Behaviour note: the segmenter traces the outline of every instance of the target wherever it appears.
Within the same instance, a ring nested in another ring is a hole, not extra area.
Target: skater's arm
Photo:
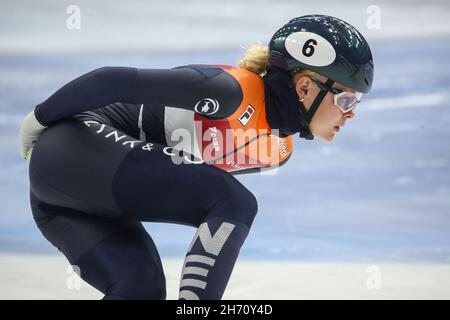
[[[114,102],[121,102],[136,103],[137,73],[137,69],[126,67],[102,67],[81,76],[63,86],[52,95],[48,99],[36,106],[35,111],[36,118],[42,125],[47,126],[59,120],[74,114],[85,111],[95,109]]]
[[[242,93],[238,83],[231,77],[218,68],[200,69],[180,67],[171,69],[141,69],[126,67],[104,67],[92,71],[64,85],[46,100],[35,107],[35,116],[42,125],[47,126],[66,117],[85,111],[96,109],[115,102],[142,104],[157,104],[164,103],[176,107],[191,109],[201,100],[206,97],[213,97],[221,103],[221,109],[215,114],[215,118],[223,118],[233,113],[242,100]]]

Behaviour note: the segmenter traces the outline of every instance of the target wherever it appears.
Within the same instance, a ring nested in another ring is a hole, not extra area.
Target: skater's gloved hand
[[[33,147],[41,133],[47,127],[40,123],[37,119],[35,115],[34,108],[33,111],[28,114],[23,121],[21,125],[20,132],[20,138],[19,136],[20,144],[20,149],[22,157],[26,160],[30,160],[32,152]]]

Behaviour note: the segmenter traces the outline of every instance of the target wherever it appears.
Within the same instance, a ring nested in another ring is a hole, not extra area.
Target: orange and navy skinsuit
[[[172,147],[165,153],[179,156],[178,150],[184,150],[183,161],[204,162],[215,165],[223,170],[234,173],[246,173],[265,168],[275,167],[285,163],[293,151],[292,136],[280,137],[278,131],[270,128],[266,116],[264,84],[260,76],[244,69],[222,65],[189,65],[172,69],[103,68],[96,70],[76,80],[79,84],[75,83],[69,84],[71,91],[81,91],[76,93],[58,92],[38,107],[36,112],[39,120],[46,125],[66,116],[83,111],[82,115],[88,115],[102,123],[108,124],[140,140],[160,143]],[[89,84],[83,83],[82,78],[97,78],[95,83]],[[78,85],[84,88],[73,88]],[[107,93],[102,92],[103,87]]]
[[[239,68],[224,66],[191,65],[172,69],[140,69],[121,67],[104,67],[86,74],[68,83],[35,108],[36,117],[43,125],[47,125],[34,147],[29,168],[31,206],[34,218],[42,234],[66,256],[70,263],[79,267],[83,279],[103,293],[106,299],[164,299],[166,294],[164,273],[158,252],[152,239],[142,225],[142,221],[173,223],[194,226],[198,229],[187,252],[180,284],[179,299],[221,299],[241,247],[250,229],[258,208],[256,197],[232,175],[275,167],[287,161],[292,151],[292,137],[278,134],[269,124],[266,103],[265,83],[259,75]]]

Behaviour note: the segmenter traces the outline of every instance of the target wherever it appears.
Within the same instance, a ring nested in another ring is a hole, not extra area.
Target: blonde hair
[[[267,69],[270,65],[269,60],[269,47],[265,46],[260,43],[255,43],[244,49],[246,50],[245,55],[239,62],[238,66],[249,71],[256,73],[260,75],[264,75],[267,71]],[[293,74],[293,81],[295,85],[299,78],[303,76],[307,76],[313,79],[318,79],[319,75],[312,71],[305,69],[297,69]]]
[[[260,43],[256,43],[247,48],[243,48],[246,50],[245,56],[240,60],[238,65],[239,67],[261,75],[266,73],[269,65],[269,48],[266,46],[264,46]]]

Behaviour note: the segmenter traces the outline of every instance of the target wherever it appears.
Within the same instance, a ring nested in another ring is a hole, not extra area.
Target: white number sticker
[[[308,65],[320,67],[329,65],[335,61],[336,53],[332,45],[324,38],[316,34],[309,32],[295,32],[288,36],[285,41],[285,47],[289,54],[299,61]]]

